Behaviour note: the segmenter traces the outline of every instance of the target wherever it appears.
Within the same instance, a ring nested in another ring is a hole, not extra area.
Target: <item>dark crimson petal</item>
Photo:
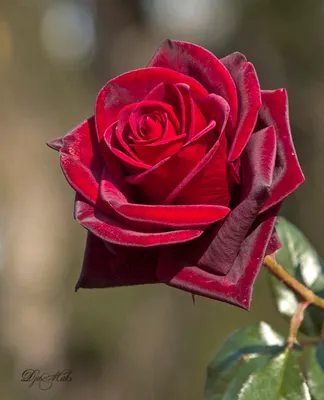
[[[81,274],[75,288],[76,292],[80,288],[99,288],[123,286],[158,283],[156,275],[156,258],[155,249],[135,249],[116,246],[107,243],[88,232],[86,248],[84,256]]]
[[[246,60],[245,56],[237,52],[236,52],[220,60],[225,66],[230,73],[236,85],[238,100],[238,120],[234,136],[232,138],[232,144],[228,159],[231,162],[235,161],[241,154],[245,147],[252,133],[257,120],[258,112],[262,104],[261,99],[260,86],[256,72],[252,64]]]
[[[214,231],[210,232],[210,238],[208,242],[207,236],[195,258],[197,265],[216,274],[226,275],[230,270],[251,227],[269,196],[272,181],[275,162],[276,148],[276,139],[275,132],[273,127],[269,127],[253,134],[242,156],[242,189],[240,202],[237,207],[233,209],[226,219],[215,227]]]
[[[142,223],[154,224],[164,228],[172,228],[185,229],[189,228],[193,229],[204,228],[226,216],[230,210],[229,208],[216,205],[191,205],[179,206],[167,205],[155,206],[129,203],[126,198],[118,188],[118,184],[114,182],[113,178],[108,169],[104,170],[100,188],[100,198],[127,221],[134,221]]]
[[[92,233],[105,241],[116,244],[125,246],[144,247],[148,247],[172,244],[182,243],[199,237],[204,231],[196,229],[176,230],[167,232],[149,233],[131,230],[128,226],[97,210],[81,198],[81,196],[77,196],[75,203],[75,217],[78,222]]]
[[[235,85],[231,76],[222,63],[209,51],[195,44],[179,41],[165,40],[152,59],[149,64],[150,67],[162,67],[171,69],[179,72],[185,75],[192,77],[203,85],[209,93],[214,93],[226,99],[231,108],[230,120],[232,128],[236,125],[238,105],[236,89]]]
[[[54,150],[59,151],[63,145],[63,137],[59,137],[49,141],[46,143],[48,146]]]
[[[217,135],[214,129],[216,123],[212,120],[209,125],[201,132],[184,145],[179,151],[169,158],[162,161],[154,166],[150,169],[138,175],[126,177],[126,181],[134,185],[138,188],[138,192],[143,196],[143,202],[148,201],[155,204],[163,204],[166,198],[182,180],[186,176],[189,174],[196,165],[214,145],[217,140]]]
[[[124,74],[120,75],[106,83],[99,93],[96,103],[96,124],[98,137],[100,141],[106,130],[112,123],[116,122],[119,112],[127,105],[141,101],[148,95],[151,90],[162,82],[171,84],[180,83],[188,84],[198,97],[205,97],[208,93],[205,88],[197,81],[189,76],[184,75],[166,68],[145,68],[128,72]]]
[[[260,111],[258,124],[267,126],[271,125],[275,127],[277,138],[277,151],[276,164],[274,174],[274,178],[270,197],[264,206],[262,212],[275,204],[280,202],[296,189],[305,179],[297,158],[290,130],[287,91],[284,89],[270,91],[262,91],[262,107]]]
[[[80,125],[63,137],[63,145],[60,150],[60,158],[61,166],[66,178],[74,190],[79,193],[88,200],[91,204],[95,204],[98,195],[99,183],[104,164],[103,157],[102,159],[96,137],[96,133],[94,121],[94,116],[85,121]]]
[[[227,275],[223,276],[213,274],[202,269],[184,260],[184,252],[182,246],[169,246],[161,249],[160,257],[157,272],[157,276],[160,281],[172,286],[186,291],[190,293],[212,298],[238,306],[244,309],[250,309],[253,285],[261,266],[274,226],[279,209],[279,205],[276,205],[261,216],[257,218],[252,229],[242,242],[238,254],[233,263]]]

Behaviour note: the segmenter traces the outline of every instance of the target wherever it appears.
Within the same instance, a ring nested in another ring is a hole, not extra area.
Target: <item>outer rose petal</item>
[[[251,227],[259,214],[262,207],[270,195],[270,191],[275,163],[276,147],[276,137],[273,127],[270,127],[253,134],[245,151],[242,156],[242,185],[240,202],[222,222],[215,226],[214,230],[207,232],[206,236],[201,238],[201,246],[192,257],[196,259],[195,263],[202,268],[217,274],[226,275],[230,270]]]
[[[179,41],[165,40],[148,65],[151,67],[162,67],[172,69],[181,73],[192,77],[203,85],[207,89],[209,93],[215,93],[225,98],[231,107],[230,121],[233,127],[236,123],[238,106],[236,89],[232,78],[221,62],[209,51],[195,44]]]
[[[79,193],[92,204],[95,204],[97,197],[99,187],[99,183],[104,163],[103,159],[101,156],[98,143],[96,141],[96,133],[94,121],[94,117],[89,118],[62,138],[63,140],[63,145],[60,150],[60,158],[61,166],[66,178],[74,190]]]
[[[135,249],[109,245],[91,233],[88,233],[86,247],[81,274],[75,288],[76,292],[80,288],[99,288],[134,285],[157,283],[156,272],[156,267],[157,259],[155,249]]]
[[[230,73],[236,85],[238,100],[238,119],[231,149],[228,158],[230,162],[235,161],[240,156],[246,145],[252,133],[257,120],[258,112],[262,104],[261,99],[260,87],[255,69],[251,63],[247,62],[246,57],[240,53],[236,52],[220,60],[225,66]]]
[[[297,158],[291,134],[289,120],[287,91],[284,89],[269,91],[262,91],[262,101],[263,105],[260,111],[258,125],[274,126],[276,131],[278,147],[277,151],[276,166],[274,174],[274,179],[272,187],[271,195],[267,202],[263,207],[262,211],[266,210],[276,203],[280,202],[296,189],[305,179]]]
[[[209,94],[205,88],[199,84],[199,82],[189,76],[184,75],[166,68],[143,68],[120,75],[106,83],[99,93],[96,104],[96,124],[98,139],[101,140],[108,126],[115,122],[121,109],[127,105],[141,101],[148,95],[151,90],[162,82],[171,84],[182,83],[189,85],[192,91],[196,93],[198,97],[203,97]]]
[[[167,231],[169,232],[150,233],[134,231],[124,224],[105,214],[95,209],[89,204],[84,201],[81,197],[77,195],[75,203],[75,217],[78,222],[92,233],[104,240],[110,243],[126,246],[143,247],[148,247],[175,244],[186,242],[199,237],[203,232],[202,230],[194,229]]]
[[[175,205],[161,205],[155,206],[129,203],[126,198],[118,188],[118,183],[114,179],[107,168],[104,171],[100,187],[100,199],[106,203],[110,207],[126,222],[137,222],[137,228],[140,229],[142,224],[146,224],[146,228],[151,225],[162,228],[176,228],[189,229],[206,228],[211,224],[223,218],[229,213],[230,209],[222,206],[205,204],[197,205],[187,205],[181,206]]]
[[[261,266],[270,237],[273,231],[274,226],[279,209],[279,205],[276,205],[261,216],[258,217],[252,229],[241,245],[239,253],[227,275],[223,276],[212,274],[184,260],[184,250],[179,247],[173,246],[166,247],[161,250],[157,272],[157,276],[160,281],[191,293],[200,295],[232,304],[248,310],[250,307],[253,285]]]

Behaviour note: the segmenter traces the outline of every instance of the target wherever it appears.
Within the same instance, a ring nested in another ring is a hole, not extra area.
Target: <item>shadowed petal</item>
[[[230,270],[251,227],[259,214],[261,209],[269,197],[272,180],[275,161],[276,147],[276,137],[273,127],[270,127],[253,134],[245,151],[242,156],[242,187],[241,198],[239,203],[223,221],[216,225],[214,229],[201,241],[201,247],[197,247],[197,254],[192,256],[195,260],[195,264],[206,270],[211,271],[216,274],[226,275]]]
[[[234,161],[240,156],[246,145],[253,131],[257,118],[258,112],[262,104],[261,101],[261,96],[260,87],[257,75],[253,65],[249,62],[247,62],[246,57],[240,53],[236,52],[220,60],[223,63],[230,73],[237,87],[238,105],[238,120],[229,157],[229,161]]]
[[[291,193],[305,180],[304,176],[298,161],[291,134],[289,121],[288,104],[287,94],[285,89],[280,89],[271,91],[262,91],[262,107],[259,114],[258,126],[267,126],[271,125],[275,127],[277,138],[277,152],[273,182],[272,186],[271,195],[261,211],[263,211],[286,198]]]
[[[156,276],[156,268],[157,258],[155,249],[135,249],[116,246],[107,243],[88,232],[86,248],[84,256],[81,275],[75,287],[76,292],[80,288],[102,288],[124,286],[158,283]]]
[[[262,104],[261,99],[260,87],[255,69],[252,64],[247,61],[245,56],[237,52],[236,52],[220,60],[223,63],[230,73],[236,85],[238,100],[238,119],[235,134],[233,131],[232,144],[228,159],[231,164],[235,178],[240,183],[240,174],[239,169],[240,163],[236,161],[239,157],[244,149],[252,133],[256,123],[259,110]]]
[[[261,216],[258,217],[250,231],[242,243],[238,254],[234,261],[230,270],[225,276],[217,275],[206,271],[185,260],[185,251],[183,247],[166,247],[161,250],[157,272],[157,276],[160,281],[191,293],[215,299],[235,305],[245,309],[249,309],[252,295],[253,285],[262,264],[266,249],[271,236],[279,209],[278,204]]]

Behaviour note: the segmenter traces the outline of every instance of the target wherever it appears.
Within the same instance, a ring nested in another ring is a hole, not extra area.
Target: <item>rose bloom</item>
[[[61,167],[68,182],[76,192],[75,205],[75,219],[88,230],[87,242],[81,275],[75,288],[97,288],[154,283],[163,283],[196,294],[220,300],[249,309],[253,285],[265,255],[272,253],[280,247],[275,231],[276,216],[284,199],[305,180],[297,159],[290,132],[287,95],[285,90],[261,90],[254,67],[241,53],[235,53],[218,60],[212,53],[195,44],[167,40],[160,47],[146,68],[127,72],[107,82],[97,97],[94,115],[63,137],[49,142],[49,146],[59,151]]]

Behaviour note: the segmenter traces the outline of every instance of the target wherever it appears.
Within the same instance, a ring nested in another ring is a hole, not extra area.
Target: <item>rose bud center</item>
[[[139,124],[139,129],[141,136],[145,137],[146,140],[154,139],[160,137],[162,133],[162,126],[160,120],[156,114],[152,114],[148,115],[145,115],[141,117]]]

